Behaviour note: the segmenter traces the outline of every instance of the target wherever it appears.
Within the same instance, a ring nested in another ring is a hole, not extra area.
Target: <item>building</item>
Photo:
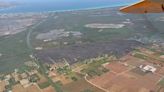
[[[22,79],[24,79],[28,77],[27,73],[23,73],[20,75]]]
[[[20,82],[21,85],[25,88],[31,85],[30,84],[30,83],[28,79],[22,79]]]
[[[10,80],[11,78],[11,74],[10,76],[9,74],[5,76],[5,80]]]
[[[30,71],[29,70],[28,75],[31,76],[38,73],[38,71],[36,70],[31,70],[33,71]]]
[[[15,80],[17,83],[20,79],[20,78],[18,74],[14,72],[14,73],[11,74],[12,76]]]
[[[155,71],[158,70],[154,67],[149,65],[144,66],[146,65],[140,65],[139,68],[144,72],[150,72],[155,73]]]

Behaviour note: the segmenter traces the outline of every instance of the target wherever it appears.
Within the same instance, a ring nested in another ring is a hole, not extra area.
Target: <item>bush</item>
[[[51,85],[49,82],[43,82],[45,83],[38,84],[41,89],[47,88],[47,87]]]
[[[77,78],[73,76],[73,77],[70,78],[74,81],[77,81],[78,79]]]

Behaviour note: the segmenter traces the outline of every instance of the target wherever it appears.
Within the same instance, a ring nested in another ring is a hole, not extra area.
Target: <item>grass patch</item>
[[[60,81],[57,82],[52,85],[55,87],[56,92],[63,92],[62,87],[62,85]]]
[[[72,70],[69,66],[63,66],[65,67],[61,67],[57,69],[57,71],[59,74],[63,74],[69,78],[74,81],[78,81],[76,80],[80,79],[78,75],[74,72]]]
[[[24,64],[24,62],[29,61],[30,59],[29,55],[32,53],[31,50],[28,49],[26,42],[26,35],[28,31],[24,31],[15,35],[13,35],[6,37],[0,39],[0,52],[2,55],[2,57],[0,59],[0,65],[3,65],[0,68],[0,72],[5,73],[13,71],[16,68],[18,68]]]
[[[135,57],[146,60],[150,57],[148,57],[144,55],[139,53],[135,53],[134,56]]]
[[[160,86],[164,87],[164,79],[162,79],[159,83]]]
[[[57,70],[58,73],[61,74],[66,74],[67,75],[71,73],[72,71],[70,67],[69,66],[65,66],[63,67],[59,67]]]
[[[43,89],[49,87],[51,85],[48,81],[43,83],[38,84],[41,89]]]
[[[82,71],[83,73],[87,73],[88,75],[92,77],[95,76],[99,76],[103,74],[104,73],[108,72],[109,70],[103,67],[102,64],[106,63],[107,61],[108,63],[108,59],[107,58],[103,58],[99,60],[95,60],[90,63],[88,63],[88,67],[83,69]]]

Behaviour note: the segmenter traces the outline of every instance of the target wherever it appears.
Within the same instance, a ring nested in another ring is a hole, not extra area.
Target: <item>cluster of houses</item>
[[[0,79],[0,92],[12,92],[11,90],[13,85],[18,84],[20,84],[25,88],[29,86],[34,82],[40,79],[39,78],[37,75],[38,72],[37,69],[34,69],[29,71],[21,72],[22,73],[18,72],[18,69],[15,69],[14,72],[6,75],[1,76]],[[37,65],[31,62],[27,62],[27,64],[32,66]]]
[[[25,62],[24,64],[29,67],[35,67],[35,68],[21,72],[17,69],[13,70],[15,71],[11,73],[6,75],[0,76],[0,92],[16,92],[12,90],[15,86],[18,87],[15,85],[19,85],[20,88],[20,86],[24,88],[22,89],[27,89],[33,85],[34,85],[38,84],[36,83],[39,82],[41,76],[40,75],[37,69],[40,67],[34,62],[30,61],[29,62]],[[47,64],[49,65],[46,66],[50,66],[50,69],[48,70],[47,71],[48,76],[51,78],[55,76],[56,76],[56,74],[55,70],[60,67],[68,66],[69,64],[66,62],[62,62],[60,63],[56,63],[52,65]],[[52,89],[53,89],[53,87],[49,87]],[[58,80],[56,79],[55,79],[56,81]]]

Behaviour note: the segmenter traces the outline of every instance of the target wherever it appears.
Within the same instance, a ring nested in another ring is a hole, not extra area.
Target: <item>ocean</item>
[[[14,2],[18,4],[16,6],[2,9],[0,9],[0,13],[19,13],[36,12],[43,12],[60,11],[75,10],[90,9],[95,8],[110,7],[121,6],[136,2],[138,0],[0,0],[1,1],[10,2]]]

